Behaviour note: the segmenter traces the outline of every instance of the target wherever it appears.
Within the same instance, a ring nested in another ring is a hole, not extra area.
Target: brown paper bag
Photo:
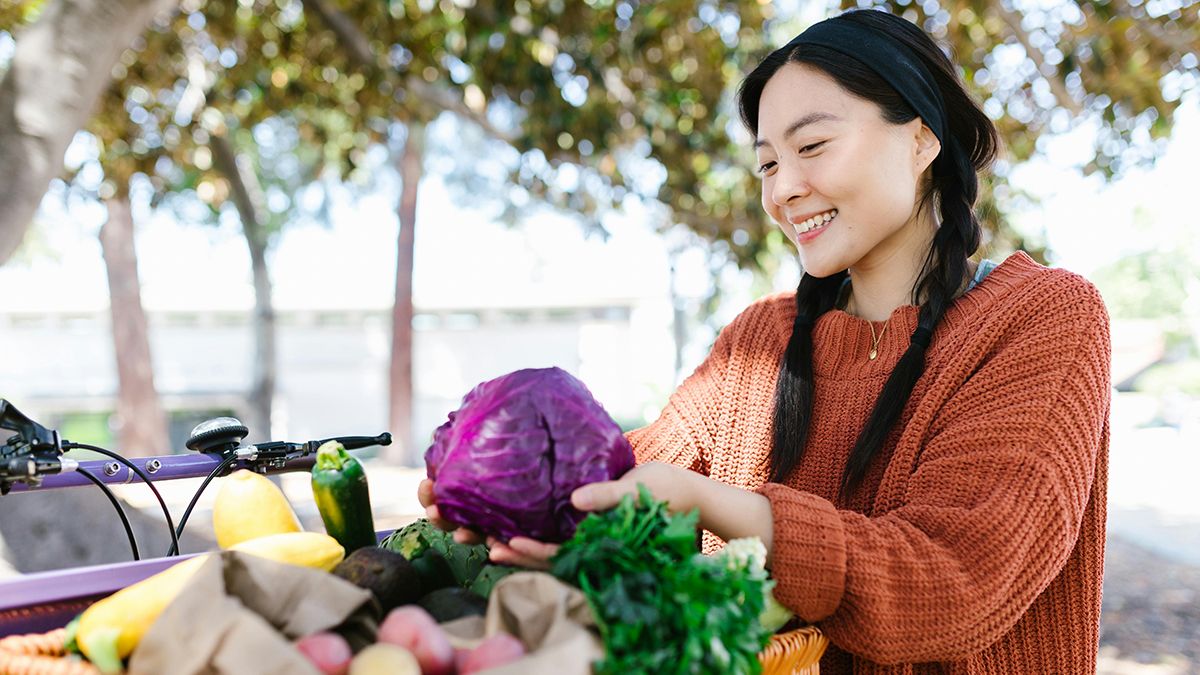
[[[356,651],[373,640],[377,628],[378,606],[369,592],[324,571],[276,562],[237,552],[226,551],[213,555],[201,566],[183,593],[172,602],[145,635],[131,657],[128,675],[170,675],[320,674],[292,645],[290,640],[337,627]]]
[[[590,608],[582,592],[565,584],[549,574],[538,572],[519,572],[506,577],[497,583],[490,596],[486,618],[469,617],[443,625],[458,647],[473,647],[486,637],[501,631],[512,634],[522,641],[530,655],[510,665],[488,670],[488,675],[590,675],[592,662],[604,657],[603,645],[594,630],[595,626]]]

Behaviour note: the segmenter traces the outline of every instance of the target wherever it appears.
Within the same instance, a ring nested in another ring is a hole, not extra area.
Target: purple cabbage
[[[425,454],[427,473],[432,480],[440,513],[446,519],[507,541],[514,536],[524,536],[547,542],[561,542],[570,538],[585,515],[570,504],[570,494],[581,485],[618,478],[634,466],[633,450],[618,426],[579,380],[559,368],[523,369],[480,384],[466,395],[460,408],[434,432],[432,444]]]

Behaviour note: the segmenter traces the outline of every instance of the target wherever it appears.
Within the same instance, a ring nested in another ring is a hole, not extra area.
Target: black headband
[[[797,46],[804,44],[818,45],[852,58],[875,71],[902,97],[942,143],[942,150],[933,163],[934,174],[956,174],[964,185],[973,184],[974,170],[965,152],[956,138],[948,133],[944,101],[935,79],[916,54],[906,46],[869,26],[839,17],[835,17],[812,25],[786,45],[789,52]]]
[[[813,44],[833,50],[860,62],[873,70],[898,92],[943,144],[947,142],[944,103],[935,79],[929,71],[910,49],[868,26],[836,17],[813,25],[792,40],[787,46],[788,50],[802,44]]]

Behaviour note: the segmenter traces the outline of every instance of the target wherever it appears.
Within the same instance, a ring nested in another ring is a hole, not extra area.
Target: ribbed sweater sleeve
[[[1108,413],[1110,352],[1107,315],[1096,289],[1072,274],[1046,296],[1020,305],[995,350],[937,411],[928,412],[927,431],[901,505],[875,518],[836,509],[824,499],[774,483],[760,489],[771,500],[774,525],[772,568],[778,598],[805,620],[816,622],[842,648],[880,664],[957,660],[979,651],[1007,633],[1064,566],[1076,541],[1093,481]]]
[[[709,454],[715,442],[722,401],[722,382],[728,369],[734,335],[742,318],[738,317],[720,332],[708,356],[671,396],[657,419],[647,426],[627,432],[626,436],[633,448],[638,464],[654,461],[685,467],[705,475],[709,473]]]

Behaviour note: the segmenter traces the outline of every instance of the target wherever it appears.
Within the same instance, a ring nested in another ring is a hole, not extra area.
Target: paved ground
[[[1115,535],[1108,542],[1103,602],[1101,643],[1110,668],[1104,673],[1158,673],[1170,675],[1200,672],[1200,566],[1172,560]],[[1148,664],[1158,664],[1157,669],[1145,669]]]

